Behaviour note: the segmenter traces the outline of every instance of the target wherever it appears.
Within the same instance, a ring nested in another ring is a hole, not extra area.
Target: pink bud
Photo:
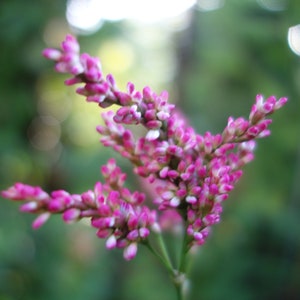
[[[1,190],[1,195],[3,198],[7,198],[12,200],[23,200],[22,198],[20,199],[20,195],[19,194],[15,188],[16,187],[11,187],[6,190],[2,191]]]
[[[136,240],[139,236],[139,232],[136,228],[135,230],[130,231],[127,236],[127,240],[128,239],[132,241]]]
[[[79,83],[83,82],[82,81],[82,79],[78,77],[74,77],[69,79],[68,79],[64,81],[65,85],[69,86],[72,85]]]
[[[193,235],[194,234],[194,230],[192,226],[193,225],[189,225],[187,228],[187,234],[189,235]]]
[[[195,239],[195,240],[200,241],[204,240],[203,239],[203,234],[199,232],[195,232],[193,235]]]
[[[93,191],[89,190],[90,191],[85,192],[81,195],[82,201],[85,204],[89,206],[95,206],[95,195]]]
[[[230,192],[233,188],[233,186],[229,184],[221,184],[223,185],[219,186],[219,193],[221,193],[221,194]]]
[[[272,102],[265,102],[261,108],[261,112],[265,113],[263,114],[268,114],[274,111],[274,109],[275,101],[274,103]]]
[[[111,212],[111,209],[109,205],[105,204],[101,204],[98,209],[99,214],[101,217],[105,217],[110,216]]]
[[[186,202],[190,203],[191,204],[195,204],[197,202],[197,198],[194,196],[187,196],[186,198]]]
[[[34,201],[29,201],[31,202],[28,202],[24,204],[20,207],[20,211],[25,212],[35,212],[38,207],[38,203]]]
[[[49,218],[51,214],[48,212],[44,212],[46,213],[41,214],[33,221],[32,226],[33,229],[37,229],[43,225]]]
[[[146,123],[146,127],[149,129],[156,129],[161,127],[162,126],[162,122],[158,120],[151,120]]]
[[[156,114],[158,119],[162,121],[166,120],[170,117],[170,113],[168,112],[162,111],[160,111]]]
[[[150,232],[148,228],[140,228],[139,230],[139,234],[141,238],[145,239],[150,233]]]
[[[271,133],[271,131],[267,129],[265,130],[264,130],[260,133],[259,134],[257,137],[259,138],[263,138],[269,136]]]
[[[188,191],[184,188],[180,188],[176,193],[176,197],[177,196],[180,198],[182,198],[186,196],[187,192]]]
[[[81,211],[79,209],[75,208],[71,208],[67,210],[63,213],[62,217],[63,219],[66,223],[70,223],[78,220],[80,216]]]
[[[94,218],[91,220],[91,224],[92,226],[100,229],[111,228],[115,223],[115,218],[113,217],[109,217],[105,218]]]
[[[42,54],[45,58],[57,61],[61,58],[62,54],[61,51],[60,51],[56,49],[48,48],[44,50],[43,50]]]
[[[259,109],[263,104],[264,100],[263,95],[259,94],[256,96],[256,104]]]
[[[250,162],[254,159],[254,154],[252,153],[248,153],[241,158],[241,162],[244,164],[246,164]]]
[[[204,145],[204,149],[205,153],[210,154],[212,152],[213,146],[211,142],[212,141],[205,141]]]
[[[254,138],[261,132],[258,126],[251,126],[247,131],[247,137],[250,138]]]
[[[214,224],[219,222],[220,220],[220,216],[217,214],[210,214],[206,215],[203,219],[203,223],[204,221],[205,225],[210,226]]]
[[[116,237],[113,235],[112,235],[107,239],[106,244],[106,248],[108,249],[112,249],[116,247],[117,243]]]
[[[79,52],[80,48],[79,49],[79,45],[76,39],[76,38],[71,35],[67,35],[65,39],[62,43],[62,49],[66,52]]]
[[[133,214],[130,214],[130,215],[127,225],[128,223],[128,226],[130,230],[137,227],[137,226],[139,222],[139,220],[137,216]]]
[[[221,195],[217,195],[214,199],[216,203],[222,202],[223,201],[227,199],[229,195],[227,194],[219,194]]]
[[[112,74],[108,74],[106,78],[107,82],[109,83],[111,87],[115,88],[116,87],[116,83],[114,78]]]
[[[127,88],[128,91],[130,95],[131,94],[134,92],[135,87],[133,83],[129,82],[128,81]]]
[[[111,233],[111,229],[99,229],[97,232],[97,236],[100,238],[107,238]]]
[[[51,200],[48,205],[48,210],[51,212],[58,212],[64,209],[65,207],[63,203],[64,202],[58,199],[51,199]]]
[[[169,168],[170,167],[166,166],[159,172],[159,176],[164,179],[165,177],[166,179],[168,172]]]
[[[275,110],[279,109],[280,108],[285,105],[288,100],[288,98],[284,97],[280,98],[276,103],[275,106]]]
[[[180,199],[179,198],[175,196],[176,197],[173,197],[170,201],[170,206],[174,207],[178,207],[180,203]]]
[[[173,179],[178,177],[179,175],[179,173],[175,170],[170,170],[170,172],[169,170],[167,174],[169,178],[173,178]]]
[[[128,261],[132,259],[136,256],[137,252],[137,243],[132,243],[130,244],[125,248],[123,253],[124,259]]]
[[[151,130],[150,129],[146,135],[146,140],[151,141],[153,141],[157,139],[160,135],[160,133],[158,129],[153,130],[155,129]]]
[[[120,104],[126,106],[124,105],[128,105],[130,104],[132,100],[131,96],[126,93],[120,91],[116,91],[115,93],[114,91],[115,96],[119,99]]]
[[[254,140],[250,140],[250,141],[243,142],[239,144],[239,148],[242,150],[248,151],[250,152],[254,151],[254,150],[256,146],[256,142]]]
[[[143,92],[143,98],[146,100],[150,100],[152,97],[152,93],[151,88],[147,86],[148,87],[144,87]]]

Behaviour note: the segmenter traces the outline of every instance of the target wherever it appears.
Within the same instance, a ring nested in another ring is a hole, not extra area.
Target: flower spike
[[[186,228],[187,243],[186,249],[204,244],[213,225],[221,221],[222,204],[228,197],[243,173],[243,166],[253,160],[256,140],[268,136],[270,132],[269,126],[272,121],[269,116],[286,104],[287,98],[283,97],[277,100],[274,96],[265,99],[262,95],[257,95],[248,119],[229,117],[227,123],[222,133],[214,135],[208,131],[202,135],[195,132],[181,112],[168,102],[168,92],[157,94],[147,86],[141,91],[137,91],[131,81],[127,85],[127,91],[120,91],[117,87],[114,77],[110,74],[105,77],[99,59],[86,53],[80,54],[80,47],[75,37],[68,35],[62,43],[61,49],[45,49],[42,54],[55,62],[55,71],[72,75],[65,83],[69,85],[80,84],[76,92],[84,96],[88,102],[95,102],[104,109],[114,104],[119,108],[115,111],[109,110],[103,113],[104,125],[98,126],[97,130],[101,136],[100,142],[106,147],[110,147],[132,163],[134,174],[143,179],[142,187],[152,197],[155,209],[150,208],[145,202],[146,194],[139,191],[131,191],[125,187],[126,176],[117,165],[115,159],[110,159],[101,169],[105,182],[97,182],[92,189],[80,194],[71,194],[63,190],[54,191],[49,194],[38,187],[17,183],[1,193],[2,197],[22,202],[20,210],[24,212],[39,214],[33,223],[33,228],[38,228],[44,224],[52,214],[61,214],[64,221],[69,223],[85,218],[90,218],[92,227],[96,228],[98,237],[106,239],[106,249],[123,248],[123,255],[126,260],[131,260],[136,256],[139,242],[145,245],[151,232],[158,234],[177,224]],[[127,125],[143,126],[146,132],[138,138]]]

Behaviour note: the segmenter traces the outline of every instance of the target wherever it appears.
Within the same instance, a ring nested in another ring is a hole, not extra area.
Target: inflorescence
[[[91,225],[97,229],[97,237],[106,239],[107,249],[124,248],[124,258],[129,260],[135,257],[139,243],[146,242],[151,232],[159,233],[162,228],[159,217],[159,212],[170,211],[180,215],[187,237],[187,249],[204,243],[212,225],[219,222],[222,211],[222,202],[227,199],[229,194],[242,174],[242,167],[253,159],[256,139],[270,135],[268,127],[272,121],[267,117],[283,106],[288,100],[284,97],[277,100],[274,96],[264,99],[262,95],[257,95],[248,119],[229,117],[227,124],[222,133],[214,135],[209,132],[201,135],[189,126],[174,104],[168,103],[168,93],[165,91],[158,95],[146,86],[142,92],[136,90],[133,84],[129,82],[127,86],[127,92],[120,91],[112,75],[103,76],[100,61],[86,53],[80,54],[79,44],[73,36],[68,35],[61,45],[61,50],[53,49],[44,49],[43,56],[56,62],[55,68],[57,72],[72,74],[71,78],[65,81],[65,85],[83,84],[77,90],[78,94],[85,96],[88,102],[95,102],[104,109],[114,104],[119,107],[116,111],[108,110],[103,113],[104,125],[96,127],[102,136],[100,140],[104,146],[111,147],[132,163],[135,174],[146,179],[155,188],[155,196],[152,200],[153,204],[147,205],[145,193],[137,191],[132,192],[125,187],[126,176],[116,164],[115,160],[111,159],[101,169],[104,179],[103,183],[97,182],[93,189],[80,194],[73,194],[60,190],[48,194],[40,188],[21,183],[17,183],[0,194],[5,198],[23,201],[20,211],[38,214],[32,226],[37,228],[44,224],[52,214],[62,214],[63,220],[67,223],[85,218],[91,218]],[[127,124],[141,125],[147,130],[143,136],[137,138]]]

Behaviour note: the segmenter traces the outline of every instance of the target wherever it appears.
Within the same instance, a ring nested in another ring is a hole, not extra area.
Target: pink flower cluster
[[[68,35],[62,45],[62,51],[55,49],[45,49],[43,54],[46,58],[51,59],[57,62],[55,68],[57,72],[65,73],[69,73],[74,76],[64,82],[68,85],[72,85],[78,83],[84,83],[84,86],[78,88],[76,93],[86,96],[86,100],[98,103],[100,107],[104,108],[116,104],[121,106],[113,118],[116,123],[133,124],[143,124],[148,129],[147,138],[151,140],[158,138],[160,133],[159,129],[163,126],[164,121],[168,119],[174,105],[167,103],[168,93],[164,92],[158,96],[148,87],[144,88],[143,92],[136,91],[132,83],[128,83],[127,89],[127,93],[118,90],[113,76],[110,74],[105,77],[103,76],[100,61],[86,53],[79,54],[79,45],[76,39],[72,36]]]
[[[113,159],[110,159],[106,165],[102,166],[101,170],[105,180],[104,184],[97,182],[92,190],[87,191],[81,194],[70,194],[63,190],[53,191],[50,195],[44,191],[39,187],[35,187],[21,183],[17,183],[8,189],[2,192],[2,196],[9,199],[14,200],[24,201],[20,208],[21,212],[26,212],[40,214],[33,223],[33,228],[38,228],[44,224],[52,214],[62,214],[63,220],[67,223],[73,222],[85,218],[91,218],[91,225],[97,229],[97,236],[100,238],[106,238],[106,248],[111,249],[116,247],[120,248],[124,248],[124,258],[128,260],[132,259],[136,255],[137,249],[137,244],[147,238],[150,232],[151,228],[155,229],[156,219],[156,212],[143,205],[145,198],[144,194],[136,191],[132,193],[123,186],[127,175],[122,172]]]
[[[214,135],[207,131],[204,135],[197,134],[172,104],[168,103],[168,92],[163,92],[158,95],[146,86],[142,92],[136,91],[133,83],[128,83],[126,92],[119,91],[112,75],[103,76],[100,61],[86,54],[80,54],[77,40],[69,35],[62,44],[61,50],[47,48],[43,53],[45,57],[56,62],[55,71],[72,74],[71,78],[66,81],[67,85],[83,83],[76,92],[85,96],[87,101],[97,102],[102,109],[115,104],[120,107],[116,112],[108,110],[102,114],[105,124],[97,127],[97,131],[102,135],[101,140],[104,146],[111,147],[132,163],[136,174],[147,179],[154,188],[153,202],[160,211],[174,211],[180,215],[185,225],[189,248],[195,245],[202,245],[205,241],[212,225],[219,222],[222,209],[222,202],[227,199],[229,194],[242,174],[241,168],[252,160],[256,138],[264,137],[270,134],[268,127],[271,122],[267,117],[287,103],[287,98],[277,99],[273,96],[266,99],[261,95],[257,96],[248,119],[230,117],[223,133]],[[111,159],[102,169],[105,179],[105,184],[97,183],[94,190],[78,195],[71,195],[64,191],[53,192],[50,196],[39,188],[18,183],[1,194],[4,198],[26,200],[25,204],[21,206],[21,211],[41,213],[34,223],[34,227],[38,227],[53,213],[63,213],[63,219],[67,222],[86,217],[91,217],[92,226],[97,227],[99,238],[107,238],[106,248],[125,247],[124,255],[127,260],[133,258],[137,250],[137,243],[146,240],[151,230],[159,230],[159,226],[156,222],[156,213],[143,205],[145,196],[138,192],[130,193],[124,186],[125,176],[116,165]],[[127,124],[142,125],[147,129],[145,135],[137,138],[129,128]]]

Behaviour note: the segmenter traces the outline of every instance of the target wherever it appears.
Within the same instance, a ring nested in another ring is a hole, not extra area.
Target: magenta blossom
[[[143,184],[152,203],[145,203],[145,194],[138,191],[131,192],[124,186],[126,176],[112,159],[101,168],[105,183],[98,182],[92,190],[76,195],[60,190],[48,194],[40,188],[18,183],[1,193],[4,198],[22,201],[21,211],[39,214],[32,227],[37,228],[47,221],[51,214],[62,214],[63,220],[67,223],[90,217],[92,226],[97,229],[97,237],[106,239],[106,248],[111,249],[118,247],[124,249],[124,257],[129,260],[135,257],[139,243],[149,245],[149,233],[160,234],[161,229],[166,229],[173,224],[183,226],[185,237],[185,254],[191,247],[203,245],[213,225],[221,221],[222,205],[242,175],[243,166],[253,160],[256,139],[270,135],[269,125],[273,121],[268,117],[287,102],[287,98],[276,99],[273,95],[266,99],[261,95],[257,95],[256,101],[251,110],[248,119],[228,117],[228,122],[223,132],[215,135],[209,132],[200,135],[190,126],[180,112],[168,100],[168,92],[157,94],[147,87],[141,92],[135,90],[134,84],[128,83],[126,92],[119,90],[112,75],[104,76],[99,60],[85,53],[81,55],[79,44],[75,38],[68,34],[60,49],[45,49],[43,55],[47,58],[55,61],[55,71],[70,74],[71,78],[65,81],[66,85],[81,84],[76,93],[84,96],[88,102],[96,102],[102,109],[114,105],[120,106],[117,111],[108,110],[103,113],[104,125],[98,126],[97,130],[101,135],[101,141],[104,146],[110,147],[132,163],[134,173],[147,181]],[[127,125],[145,127],[145,135],[136,137]],[[159,218],[162,226],[158,225],[157,216],[161,210],[165,213]],[[164,258],[165,264],[171,269],[169,262]],[[173,276],[180,275],[177,269]],[[166,218],[173,218],[169,222]],[[150,206],[158,209],[149,209]]]

